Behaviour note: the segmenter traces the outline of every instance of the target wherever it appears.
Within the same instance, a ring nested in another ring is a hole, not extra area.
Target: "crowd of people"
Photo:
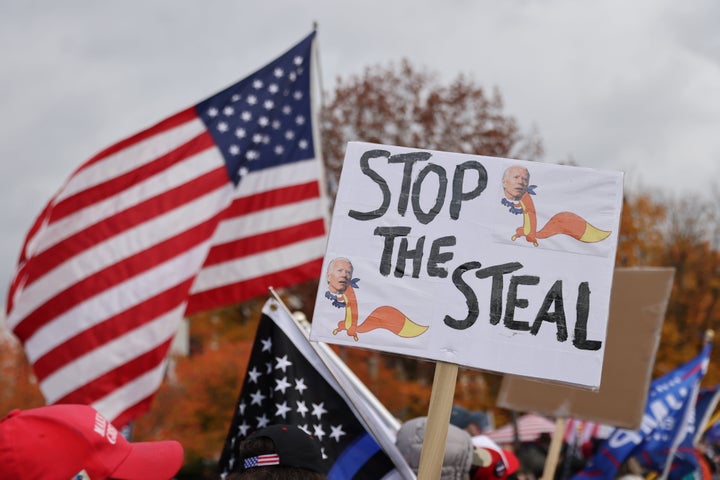
[[[169,480],[177,474],[183,462],[183,447],[176,441],[128,442],[113,425],[92,407],[84,405],[52,405],[26,410],[14,410],[0,421],[0,477],[36,480],[98,480],[107,479],[130,480]],[[239,446],[241,465],[226,480],[265,480],[273,479],[322,480],[327,478],[319,442],[295,425],[272,425],[252,433]],[[518,459],[513,453],[476,434],[487,427],[486,419],[481,415],[456,407],[451,414],[454,425],[449,425],[441,479],[464,480],[503,480],[517,473],[520,467]],[[419,417],[404,423],[397,434],[397,447],[413,470],[418,471],[427,417]]]
[[[183,448],[177,441],[129,442],[93,407],[82,405],[52,405],[26,410],[14,410],[0,421],[0,477],[45,480],[171,480],[179,471],[183,462]],[[453,406],[441,470],[440,480],[539,480],[543,477],[551,439],[550,434],[542,434],[531,442],[515,442],[511,445],[499,445],[483,433],[488,429],[488,418],[481,412],[471,412],[459,406]],[[328,478],[319,441],[295,425],[272,425],[253,432],[239,446],[240,465],[224,480],[323,480]],[[412,470],[418,473],[428,417],[418,417],[403,423],[397,433],[396,446]],[[564,444],[553,480],[566,480],[584,468],[595,453],[601,440],[596,439],[591,443],[583,445]],[[703,443],[695,453],[701,468],[687,479],[709,480],[720,478],[720,449],[717,444]],[[620,466],[616,478],[623,480],[643,480],[652,476],[634,457]]]

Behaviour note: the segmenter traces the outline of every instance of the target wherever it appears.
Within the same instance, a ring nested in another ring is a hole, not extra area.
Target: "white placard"
[[[600,385],[610,295],[623,195],[623,173],[508,159],[353,142],[347,147],[317,299],[311,333],[312,340],[380,350],[493,371],[553,380],[594,388]]]

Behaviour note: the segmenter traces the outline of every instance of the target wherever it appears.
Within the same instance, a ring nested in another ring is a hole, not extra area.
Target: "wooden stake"
[[[563,417],[561,418],[557,418],[555,424],[555,430],[551,442],[545,464],[543,473],[542,480],[552,480],[554,477],[561,449],[564,439],[565,428],[567,419]]]
[[[458,365],[442,362],[436,362],[434,378],[420,459],[418,471],[418,480],[436,480],[440,477],[444,456],[458,370]]]

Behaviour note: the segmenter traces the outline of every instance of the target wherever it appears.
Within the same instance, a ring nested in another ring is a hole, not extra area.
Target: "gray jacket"
[[[472,461],[473,446],[471,437],[467,432],[450,424],[449,426],[446,444],[446,449],[441,472],[440,480],[468,480]],[[398,431],[396,439],[396,445],[412,469],[417,474],[419,469],[420,459],[427,417],[418,417],[404,423]]]

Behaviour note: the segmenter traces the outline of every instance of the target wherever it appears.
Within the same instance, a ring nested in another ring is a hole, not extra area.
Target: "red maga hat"
[[[77,478],[86,478],[90,480],[114,479],[119,480],[169,480],[177,473],[183,462],[183,449],[179,442],[173,441],[141,442],[132,443],[127,441],[108,420],[90,406],[62,404],[24,410],[14,410],[0,421],[0,471],[2,478],[12,478],[54,480],[67,480]]]

